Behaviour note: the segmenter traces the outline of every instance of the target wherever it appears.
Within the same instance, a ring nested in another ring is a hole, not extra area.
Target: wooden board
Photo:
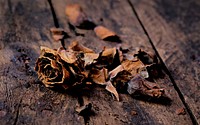
[[[49,28],[54,26],[52,15],[49,5],[47,1],[33,0],[15,0],[13,1],[8,0],[4,1],[0,1],[0,69],[0,125],[21,125],[25,124],[28,125],[32,124],[36,125],[57,124],[70,124],[68,125],[77,124],[84,124],[83,119],[78,117],[74,112],[76,111],[73,106],[77,104],[77,100],[76,97],[73,97],[66,94],[62,94],[45,88],[38,80],[34,68],[35,62],[39,55],[40,51],[40,46],[43,45],[53,48],[57,48],[61,44],[53,42],[49,32]],[[27,59],[30,63],[26,65],[25,62]]]
[[[169,79],[167,76],[163,79],[159,79],[157,82],[162,86],[166,88],[168,94],[173,101],[171,105],[169,106],[153,103],[146,101],[142,101],[133,99],[128,95],[124,94],[120,94],[120,102],[116,102],[104,89],[100,88],[89,93],[88,96],[83,97],[94,105],[94,110],[97,114],[95,116],[91,117],[89,123],[92,124],[142,124],[181,124],[192,124],[188,114],[184,115],[176,115],[175,111],[179,108],[184,107],[177,93]],[[71,34],[73,34],[69,29],[68,23],[67,19],[65,15],[65,5],[72,3],[79,3],[83,8],[86,13],[95,23],[99,25],[103,25],[119,34],[123,41],[121,45],[128,48],[132,51],[136,51],[135,47],[136,48],[142,48],[148,50],[153,50],[146,36],[137,19],[134,15],[130,6],[126,1],[103,1],[73,0],[53,0],[52,3],[56,13],[58,21],[61,27],[62,27]],[[75,31],[85,35],[83,36],[79,36],[73,35],[73,38],[66,40],[66,45],[72,41],[77,40],[86,46],[94,49],[98,52],[105,46],[112,47],[119,46],[119,43],[115,43],[99,40],[95,35],[93,31],[83,30],[78,29]],[[131,111],[136,111],[139,115],[131,115]]]
[[[200,20],[199,22],[200,17],[199,12],[200,14],[200,2],[197,0],[191,0],[189,1],[185,0],[177,1],[179,0],[160,1],[156,0],[152,1],[148,1],[142,0],[143,1],[132,0],[132,4],[133,4],[142,22],[160,55],[164,62],[168,68],[174,80],[180,91],[180,94],[191,112],[191,117],[193,117],[193,124],[200,124],[200,76],[200,35],[199,37],[200,30],[199,25],[200,27]]]

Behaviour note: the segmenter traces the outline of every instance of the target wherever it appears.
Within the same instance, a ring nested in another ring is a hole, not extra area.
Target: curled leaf
[[[113,93],[116,98],[118,102],[119,101],[119,97],[118,93],[116,89],[112,84],[110,81],[108,81],[106,86],[106,90],[112,93],[112,95]]]
[[[121,63],[123,64],[121,64],[124,69],[125,70],[131,73],[132,75],[133,76],[134,76],[139,73],[140,73],[141,70],[144,69],[144,64],[139,60],[134,61],[128,60],[126,60]]]
[[[116,33],[110,30],[103,26],[98,26],[94,28],[94,31],[99,38],[103,40],[117,42],[121,42],[120,38],[116,35]]]
[[[140,60],[146,65],[153,64],[153,63],[157,64],[158,62],[158,60],[155,54],[155,53],[148,51],[150,52],[144,52],[146,51],[139,50],[137,54],[133,55],[136,57]]]
[[[72,43],[68,48],[74,51],[77,51],[87,53],[94,53],[94,51],[93,50],[88,48],[81,44],[76,41],[72,42]]]
[[[84,66],[87,66],[93,63],[96,63],[97,58],[98,60],[99,54],[93,53],[84,53],[84,59],[83,60],[85,61]]]
[[[104,66],[110,70],[114,69],[115,68],[119,65],[120,65],[121,61],[121,56],[118,50],[114,47],[115,48],[104,48],[104,49],[100,54],[98,60],[98,64],[101,64],[99,65]]]
[[[158,98],[164,95],[164,89],[162,89],[156,84],[148,81],[143,78],[139,75],[136,75],[135,77],[131,79],[128,83],[128,87],[127,89],[128,93],[132,95],[140,93],[139,94],[147,95],[152,97],[156,97]]]
[[[77,60],[76,55],[78,54],[71,50],[66,50],[62,48],[59,48],[57,51],[61,58],[61,59],[70,64],[75,63]]]
[[[50,30],[52,34],[53,39],[57,42],[58,41],[64,38],[66,33],[65,31],[64,33],[64,29],[60,28],[56,28],[54,27],[50,29]]]
[[[114,69],[113,70],[109,72],[109,78],[111,79],[115,77],[116,77],[116,75],[120,72],[124,70],[123,66],[121,65],[120,65]]]
[[[92,29],[96,26],[93,22],[89,20],[87,16],[79,4],[70,4],[66,6],[66,8],[65,12],[67,16],[69,21],[72,25],[82,29]]]
[[[100,69],[102,70],[96,69],[91,70],[90,75],[91,73],[90,78],[93,79],[91,80],[97,84],[104,85],[108,84],[106,82],[108,78],[108,70],[105,68]]]

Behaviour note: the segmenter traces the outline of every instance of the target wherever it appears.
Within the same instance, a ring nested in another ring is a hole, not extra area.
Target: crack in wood
[[[51,0],[48,0],[48,1],[51,11],[53,18],[55,27],[58,28],[59,28],[59,24],[55,11],[53,6]],[[61,41],[61,44],[64,49],[66,49],[65,46],[64,39],[59,40]]]
[[[19,116],[19,111],[22,101],[23,96],[22,96],[18,105],[17,106],[17,111],[14,121],[13,125],[17,125],[18,120]]]
[[[55,27],[58,28],[59,28],[59,24],[55,11],[53,6],[51,0],[47,0],[49,4],[52,14],[54,22]],[[79,106],[83,106],[84,104],[84,100],[82,96],[80,95],[79,94],[77,98],[79,105]],[[69,23],[67,24],[72,26],[69,26],[71,31],[77,36],[82,35],[82,34],[77,33],[75,27],[74,27],[70,24]],[[88,125],[90,120],[89,117],[91,116],[87,115],[81,115],[84,119],[85,125]],[[67,49],[65,47],[64,40],[63,38],[61,41],[61,44],[64,49]]]
[[[180,90],[171,74],[169,70],[162,59],[153,43],[153,40],[152,42],[151,38],[148,33],[144,25],[139,17],[139,16],[134,6],[130,0],[127,0],[127,1],[131,8],[138,21],[142,28],[150,43],[152,47],[160,61],[163,68],[163,69],[169,77],[173,85],[175,90],[177,91],[178,95],[186,109],[191,119],[193,124],[196,125],[198,125],[197,119],[195,117],[192,111],[189,106],[186,102],[182,92]]]

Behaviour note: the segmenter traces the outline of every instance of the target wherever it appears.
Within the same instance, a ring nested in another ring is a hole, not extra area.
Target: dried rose
[[[39,79],[43,82],[46,87],[54,87],[55,84],[58,84],[64,87],[64,88],[68,88],[67,82],[69,85],[70,81],[71,76],[72,77],[70,72],[69,69],[66,68],[66,66],[64,66],[63,61],[57,53],[57,51],[52,49],[50,49],[46,47],[41,47],[41,53],[39,58],[37,59],[35,69],[37,72]]]

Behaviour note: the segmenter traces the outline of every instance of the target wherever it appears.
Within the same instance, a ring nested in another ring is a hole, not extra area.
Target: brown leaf
[[[99,38],[103,40],[105,40],[109,37],[118,37],[115,32],[112,31],[103,26],[98,26],[94,28],[94,31]]]
[[[76,57],[77,55],[78,54],[71,50],[66,50],[61,47],[61,49],[60,47],[57,51],[61,58],[61,59],[70,64],[75,63],[77,59]]]
[[[97,26],[93,23],[93,22],[89,20],[87,16],[79,4],[70,4],[66,6],[66,8],[65,12],[67,16],[70,23],[71,24],[74,26],[75,26],[82,29],[86,29],[90,30],[91,29],[95,29],[93,28]]]
[[[119,65],[120,65],[121,61],[120,59],[120,55],[119,51],[115,48],[104,48],[104,50],[100,53],[97,64],[99,64],[101,68],[101,66],[108,68],[110,70],[114,69],[115,68]]]
[[[52,34],[53,39],[56,41],[58,41],[64,38],[65,34],[64,36],[64,29],[60,28],[56,28],[54,27],[50,29],[50,30]]]
[[[113,93],[116,98],[118,102],[119,101],[119,97],[118,93],[116,89],[112,84],[110,81],[108,81],[106,86],[106,90],[112,93],[112,95]]]
[[[93,53],[85,53],[84,56],[84,62],[85,60],[84,66],[91,65],[89,64],[96,63],[96,61],[99,56],[99,54]]]
[[[128,83],[128,87],[127,90],[129,94],[134,95],[136,93],[137,93],[150,96],[152,97],[156,97],[158,98],[164,95],[164,89],[162,89],[156,84],[148,81],[143,78],[139,75],[136,75],[135,77],[131,79]]]
[[[78,4],[70,4],[66,6],[66,10],[65,11],[68,18],[71,24],[75,26],[79,26],[84,20],[87,20],[87,16],[86,15],[83,11],[80,5]]]
[[[178,115],[185,115],[186,113],[185,108],[182,107],[178,109],[177,108],[176,113]]]
[[[92,69],[90,73],[90,78],[93,79],[91,80],[97,84],[104,85],[108,84],[106,82],[108,78],[108,70],[105,68],[104,68],[100,70],[98,69]]]
[[[153,63],[157,64],[158,62],[158,60],[155,54],[156,53],[150,52],[152,51],[147,52],[143,51],[140,49],[137,54],[133,55],[136,57],[140,60],[146,65],[153,64]]]
[[[131,115],[133,116],[137,115],[137,112],[133,110],[132,112],[131,110]]]
[[[121,65],[122,65],[123,69],[131,73],[132,75],[133,76],[134,76],[139,73],[140,73],[141,70],[144,69],[145,66],[144,65],[140,60],[133,61],[129,60],[124,60],[126,61],[123,61]]]
[[[81,44],[76,41],[72,42],[70,46],[67,48],[73,50],[73,51],[77,51],[87,53],[94,53],[94,51],[93,50],[88,48]]]
[[[120,65],[114,69],[113,70],[109,72],[109,78],[111,79],[117,76],[118,73],[124,70],[123,66],[121,65]]]

